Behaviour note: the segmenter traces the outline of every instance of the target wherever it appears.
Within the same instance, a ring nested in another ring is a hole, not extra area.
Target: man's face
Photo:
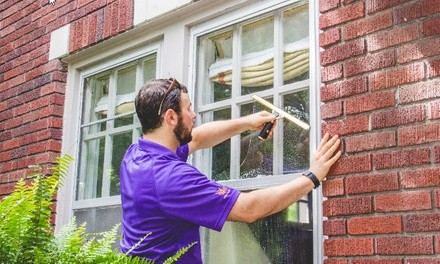
[[[194,125],[194,121],[197,115],[192,111],[191,106],[192,106],[189,97],[187,93],[181,93],[181,112],[178,117],[178,123],[176,127],[175,127],[173,131],[176,137],[180,144],[180,145],[184,145],[188,143],[192,140],[192,130]]]

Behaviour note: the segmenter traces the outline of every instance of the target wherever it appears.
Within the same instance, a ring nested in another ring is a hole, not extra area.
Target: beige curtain
[[[241,86],[258,87],[265,86],[273,84],[274,70],[273,49],[251,53],[243,56],[241,78]],[[283,57],[283,76],[284,80],[288,80],[303,74],[309,70],[309,58],[308,37],[294,43],[288,44],[286,46]],[[223,84],[232,85],[232,59],[228,59],[222,59],[218,60],[211,65],[209,69],[209,77],[211,81]]]

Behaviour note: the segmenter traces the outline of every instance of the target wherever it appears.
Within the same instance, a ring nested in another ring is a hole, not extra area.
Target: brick
[[[347,229],[349,235],[363,235],[384,234],[388,234],[401,233],[402,229],[402,222],[400,216],[376,216],[374,217],[363,217],[351,218],[347,220]]]
[[[440,190],[436,190],[434,194],[435,203],[435,207],[437,208],[440,208]],[[440,240],[437,241],[440,243]]]
[[[324,264],[348,264],[348,260],[346,259],[338,259],[330,258],[332,259],[326,258],[328,259],[324,259]]]
[[[429,20],[422,21],[422,32],[423,36],[427,37],[432,36],[439,35],[440,33],[440,17],[436,17],[438,18],[429,19]]]
[[[327,47],[327,46],[335,44],[340,43],[341,39],[341,36],[340,29],[336,28],[332,28],[332,29],[327,30],[320,33],[319,37],[320,43],[319,42],[320,47]]]
[[[324,102],[335,99],[343,98],[362,93],[367,92],[368,89],[367,84],[367,80],[364,76],[359,78],[354,78],[347,80],[326,85],[321,88],[321,100]]]
[[[335,219],[333,220],[325,220],[323,223],[323,231],[324,235],[329,236],[334,236],[345,235],[347,234],[346,227],[346,221],[348,220],[342,219]]]
[[[436,253],[440,253],[440,235],[436,235],[435,237],[436,245],[436,250],[435,248]],[[437,258],[437,261],[440,261],[440,259]]]
[[[440,117],[440,101],[437,101],[429,103],[428,107],[428,111],[427,118],[431,120],[435,119],[439,119]]]
[[[365,9],[363,3],[357,3],[337,9],[333,11],[330,11],[321,15],[320,18],[319,24],[321,29],[323,29],[340,24],[342,24],[342,23],[360,18],[364,16]]]
[[[351,264],[403,264],[403,259],[397,258],[389,259],[391,258],[376,258],[374,259],[353,259],[351,262]]]
[[[347,115],[360,113],[367,112],[374,110],[382,109],[395,106],[396,105],[395,96],[395,91],[387,91],[385,92],[378,92],[352,98],[348,98],[345,102],[345,112]]]
[[[374,168],[378,170],[383,169],[395,168],[399,168],[419,165],[428,164],[430,163],[430,150],[426,148],[422,148],[418,149],[412,149],[400,150],[389,152],[374,154],[373,159]]]
[[[397,172],[390,172],[388,173],[378,174],[358,176],[354,177],[347,177],[346,182],[346,190],[347,194],[375,193],[383,192],[387,191],[398,190],[399,188],[399,181],[398,177]]]
[[[337,239],[328,239],[324,241],[324,255],[329,256],[359,256],[374,255],[374,242],[373,238],[339,238]]]
[[[398,128],[398,146],[404,146],[421,144],[440,141],[440,122],[435,123],[431,123],[408,127]]]
[[[392,26],[392,16],[391,12],[385,12],[377,15],[367,17],[361,20],[353,21],[355,22],[350,22],[342,26],[342,37],[346,40],[352,39],[360,36],[364,36],[377,31],[388,28]]]
[[[440,79],[432,79],[434,80],[429,80],[425,82],[421,82],[410,85],[403,87],[399,90],[398,99],[403,103],[411,103],[423,100],[435,98],[440,98],[440,89],[437,88],[440,87]]]
[[[395,24],[399,24],[406,23],[410,21],[414,21],[422,16],[422,5],[420,2],[416,2],[408,5],[405,5],[401,7],[395,8],[393,14],[395,22]]]
[[[344,70],[345,68],[344,77],[348,77],[371,71],[387,68],[395,65],[394,51],[390,51],[386,50],[378,53],[376,53],[362,57],[357,58],[348,61],[344,63]]]
[[[374,13],[379,11],[398,6],[407,2],[409,1],[407,0],[390,0],[386,1],[380,0],[370,0],[372,1],[368,1],[367,4],[366,9],[368,14]]]
[[[343,71],[342,64],[337,64],[335,65],[328,66],[326,67],[322,67],[321,72],[321,76],[322,82],[326,82],[336,80],[342,78],[343,74]],[[1,84],[0,82],[0,86],[1,88]]]
[[[430,169],[425,169],[406,171],[401,172],[401,184],[403,188],[410,188],[433,187],[440,187],[440,168],[428,168]]]
[[[374,73],[369,75],[369,86],[372,91],[376,90],[394,87],[398,86],[398,85],[410,83],[422,80],[425,78],[425,68],[423,63],[416,63],[408,65],[389,70]]]
[[[415,43],[410,43],[402,46],[397,49],[397,61],[400,63],[405,63],[416,60],[430,57],[435,56],[440,54],[440,49],[438,48],[440,45],[440,36],[435,38],[423,39]]]
[[[423,0],[422,3],[422,14],[423,16],[427,16],[440,13],[440,0]]]
[[[366,50],[365,48],[364,41],[361,39],[348,42],[343,44],[335,47],[329,48],[321,52],[321,65],[325,66],[332,63],[342,61],[348,58],[363,54],[364,54]]]
[[[436,163],[440,163],[440,146],[435,146],[434,149],[434,162]]]
[[[419,38],[419,33],[418,24],[413,24],[402,27],[398,27],[388,30],[367,36],[366,38],[367,46],[368,51],[375,51],[406,43]]]
[[[344,119],[345,120],[332,121],[328,121],[322,124],[323,128],[323,131],[328,132],[331,134],[337,134],[341,136],[346,135],[353,134],[361,132],[365,132],[368,131],[369,127],[369,120],[368,116],[355,116],[357,117],[352,117]]]
[[[319,4],[319,9],[321,13],[322,13],[335,8],[340,6],[340,1],[338,0],[330,0],[326,1],[320,1]]]
[[[335,216],[341,216],[352,215],[365,214],[372,213],[372,198],[368,196],[364,196],[360,197],[336,198],[327,199],[323,203],[323,210],[324,216],[328,217]]]
[[[374,197],[374,210],[377,212],[401,212],[421,210],[431,209],[432,207],[431,195],[430,191],[413,191],[411,192],[407,192],[388,194],[379,194]]]
[[[332,102],[321,105],[321,118],[324,119],[328,119],[340,116],[343,114],[343,105],[342,101],[334,101],[336,102]]]
[[[395,127],[400,125],[411,124],[417,122],[423,121],[425,119],[424,106],[422,105],[413,105],[415,106],[404,107],[387,110],[380,112],[374,112],[371,116],[372,127],[375,129],[389,127]]]
[[[376,250],[378,254],[385,255],[414,255],[433,254],[433,240],[432,236],[404,236],[400,237],[380,237],[376,238]]]
[[[437,257],[429,258],[423,257],[425,258],[407,258],[407,263],[414,264],[440,264],[440,259]]]
[[[0,184],[0,195],[4,195],[9,194],[15,189],[15,183],[8,183],[6,184]]]
[[[427,77],[430,78],[437,76],[440,76],[440,59],[436,59],[438,60],[435,60],[428,62],[427,69]],[[439,22],[440,24],[440,21]]]
[[[357,136],[345,137],[346,151],[350,153],[351,152],[359,152],[369,150],[373,150],[391,147],[396,146],[396,137],[394,131],[387,131],[385,132],[373,133]]]
[[[339,179],[329,179],[325,181],[322,185],[322,188],[323,194],[325,197],[336,196],[344,195],[345,193],[344,184],[344,180],[341,178],[337,178]]]
[[[435,212],[433,213],[426,213],[416,214],[404,215],[402,216],[403,220],[403,227],[405,232],[411,232],[409,233],[420,232],[427,232],[440,231],[440,214],[439,212]]]

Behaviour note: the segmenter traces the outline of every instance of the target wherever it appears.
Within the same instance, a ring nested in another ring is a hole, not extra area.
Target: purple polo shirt
[[[189,152],[188,145],[179,147],[176,153],[163,146],[141,138],[138,143],[129,147],[122,161],[120,169],[120,182],[122,206],[122,224],[123,232],[120,247],[122,252],[126,252],[134,245],[151,232],[130,254],[141,256],[161,263],[181,249],[196,241],[198,243],[181,257],[177,263],[202,263],[200,243],[199,226],[203,226],[220,232],[240,192],[211,181],[197,169],[186,162]]]

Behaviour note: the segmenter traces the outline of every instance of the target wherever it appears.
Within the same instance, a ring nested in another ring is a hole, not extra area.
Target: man
[[[143,136],[138,143],[129,146],[121,165],[120,175],[123,218],[123,236],[121,242],[121,250],[161,263],[181,249],[194,242],[198,243],[179,259],[179,263],[202,263],[199,232],[200,226],[220,231],[226,220],[248,222],[252,222],[283,210],[315,188],[324,179],[330,168],[341,155],[340,150],[334,155],[341,141],[335,136],[330,139],[329,135],[325,135],[310,163],[310,172],[285,184],[265,189],[244,193],[211,181],[194,167],[186,162],[188,155],[200,149],[214,146],[233,136],[248,130],[260,130],[266,122],[275,121],[275,116],[265,111],[232,120],[210,122],[193,129],[196,114],[192,110],[187,88],[173,79],[161,79],[148,82],[140,90],[135,100],[136,111],[142,126]]]

